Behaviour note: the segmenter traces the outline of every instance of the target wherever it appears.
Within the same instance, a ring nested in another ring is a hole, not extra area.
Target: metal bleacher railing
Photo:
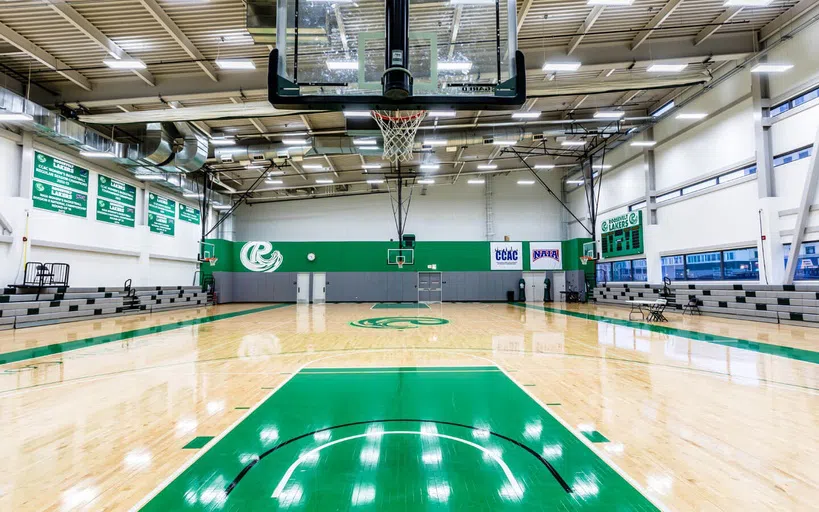
[[[28,262],[25,266],[24,279],[22,284],[18,284],[12,285],[16,288],[38,288],[37,298],[44,288],[55,287],[68,287],[70,269],[70,265],[65,263],[54,263]]]

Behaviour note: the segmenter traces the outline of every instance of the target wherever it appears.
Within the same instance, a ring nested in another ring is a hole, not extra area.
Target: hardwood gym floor
[[[443,304],[424,309],[373,308],[371,303],[315,306],[242,304],[0,332],[0,510],[262,510],[699,510],[813,510],[819,498],[819,331],[806,328],[671,314],[667,325],[627,321],[628,311],[614,307],[574,305]]]

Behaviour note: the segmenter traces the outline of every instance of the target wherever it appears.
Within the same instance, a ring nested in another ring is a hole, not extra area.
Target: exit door
[[[312,302],[315,304],[324,304],[326,299],[326,273],[313,273],[312,280],[313,283],[312,288]]]
[[[310,273],[299,273],[297,276],[297,303],[302,304],[309,304],[310,300]]]
[[[418,272],[418,299],[419,303],[441,303],[443,294],[442,283],[442,272]]]
[[[553,290],[552,295],[554,301],[565,301],[566,297],[566,293],[560,293],[566,291],[566,280],[564,272],[554,272],[553,277]]]
[[[544,298],[544,287],[545,272],[524,272],[523,276],[526,288],[526,302],[543,302]]]

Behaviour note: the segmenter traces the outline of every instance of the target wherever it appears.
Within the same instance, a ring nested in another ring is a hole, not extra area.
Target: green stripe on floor
[[[375,303],[371,309],[430,309],[428,305],[424,303]]]
[[[290,304],[277,304],[268,306],[204,317],[117,333],[92,337],[83,339],[31,348],[0,354],[0,364],[4,364],[67,352],[80,349],[133,338],[170,331],[190,326],[199,325],[285,307]]]
[[[819,364],[819,352],[796,348],[776,345],[753,341],[671,327],[665,325],[633,321],[562,309],[521,303],[513,303],[515,306],[605,323],[650,331],[728,347],[735,348],[807,362]]]

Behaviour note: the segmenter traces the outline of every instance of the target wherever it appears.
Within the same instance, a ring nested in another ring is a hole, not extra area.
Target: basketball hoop
[[[595,258],[588,256],[583,255],[585,256],[580,256],[580,259],[583,266],[585,266],[591,261]]]
[[[414,141],[418,127],[428,112],[424,110],[389,111],[379,110],[374,110],[370,113],[381,129],[384,143],[383,152],[383,157],[393,163],[411,160]]]
[[[396,259],[396,263],[400,271],[403,267],[405,263],[406,260],[404,256],[397,256]]]
[[[214,257],[206,257],[208,258],[203,258],[203,260],[201,261],[208,263],[211,267],[215,266],[218,260],[218,258]]]

